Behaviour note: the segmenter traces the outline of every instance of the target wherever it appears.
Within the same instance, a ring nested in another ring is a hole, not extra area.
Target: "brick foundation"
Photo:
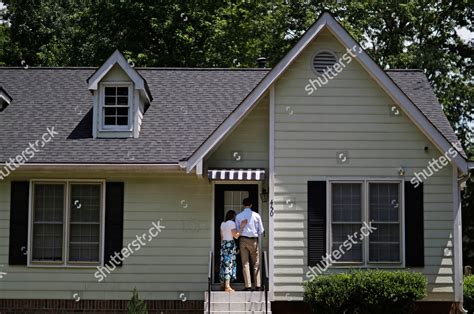
[[[0,314],[44,314],[49,313],[53,314],[78,313],[126,313],[128,300],[80,300],[78,303],[73,300],[13,299],[0,299]],[[204,301],[191,300],[184,302],[177,300],[172,301],[154,300],[146,300],[149,314],[202,314],[204,310]],[[416,314],[458,314],[456,307],[456,303],[450,302],[418,302],[417,307]],[[271,303],[271,309],[273,314],[289,314],[298,313],[303,314],[311,312],[305,303],[301,302],[295,302],[277,301]]]
[[[126,313],[128,300],[80,300],[78,303],[73,300],[60,300],[4,299],[0,299],[0,314],[44,314],[49,313],[53,314],[75,313]],[[204,301],[199,301],[191,300],[184,302],[177,300],[173,301],[153,300],[146,300],[148,310],[150,314],[192,314],[197,313],[202,314],[204,310]]]
[[[415,314],[459,314],[456,307],[456,303],[452,302],[417,302],[417,306]],[[305,303],[292,301],[293,302],[281,301],[274,301],[271,305],[272,314],[291,314],[295,313],[302,314],[310,314],[312,313],[308,306]]]

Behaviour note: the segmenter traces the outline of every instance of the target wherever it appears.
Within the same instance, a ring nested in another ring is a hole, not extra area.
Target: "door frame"
[[[216,229],[215,231],[216,226],[215,217],[215,189],[216,185],[258,185],[258,213],[262,216],[263,207],[263,203],[260,196],[262,189],[262,181],[251,181],[247,180],[243,181],[227,180],[221,180],[219,181],[212,181],[212,196],[211,201],[212,205],[211,218],[212,225],[211,232],[211,238],[210,249],[213,253],[213,263],[214,261],[216,252],[215,251],[215,243],[216,239],[215,237]],[[259,241],[259,247],[261,253],[262,251],[262,242],[264,241]],[[217,278],[214,278],[212,283],[218,283]],[[263,259],[263,256],[259,257]],[[213,266],[216,267],[216,265]]]

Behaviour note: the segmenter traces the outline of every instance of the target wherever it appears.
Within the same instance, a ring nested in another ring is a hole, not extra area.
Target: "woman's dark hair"
[[[227,212],[225,216],[225,221],[234,220],[235,216],[236,216],[236,212],[234,210],[231,210],[227,211]]]

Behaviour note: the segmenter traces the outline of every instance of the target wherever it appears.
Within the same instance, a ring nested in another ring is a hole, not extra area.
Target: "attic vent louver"
[[[327,51],[317,52],[313,59],[313,68],[315,72],[320,74],[324,73],[325,70],[332,67],[337,61],[337,59],[335,55],[331,52]]]

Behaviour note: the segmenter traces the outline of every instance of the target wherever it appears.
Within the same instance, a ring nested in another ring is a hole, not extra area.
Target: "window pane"
[[[97,184],[72,184],[70,194],[70,236],[69,240],[70,244],[69,257],[69,261],[83,261],[94,262],[99,260],[100,224],[101,200],[101,185]]]
[[[379,221],[399,221],[399,184],[387,183],[369,183],[370,205],[370,216],[372,220]]]
[[[359,239],[361,224],[332,224],[332,235],[333,239],[332,246],[332,251],[336,250],[340,252],[341,258],[336,261],[344,262],[362,262],[362,243]]]
[[[362,188],[361,184],[357,183],[333,183],[332,186],[332,217],[333,221],[344,222],[361,222],[362,203]]]
[[[128,96],[128,87],[117,87],[117,95],[126,96]]]
[[[370,236],[371,243],[372,242],[399,242],[400,232],[399,224],[386,224],[372,223],[372,226],[376,228]]]
[[[116,104],[116,98],[114,97],[105,97],[105,106],[115,106]]]
[[[127,126],[129,123],[129,91],[128,87],[107,87],[105,93],[104,105],[103,118],[103,126]]]
[[[128,97],[117,97],[117,105],[124,106],[128,106]]]
[[[114,87],[105,87],[105,95],[108,96],[108,95],[115,96],[116,94],[116,88]]]
[[[64,200],[64,184],[34,184],[33,221],[33,252],[32,259],[36,261],[58,261],[62,260],[63,226]]]
[[[369,247],[370,261],[373,262],[400,262],[400,248],[399,244],[374,243],[370,243]]]
[[[124,126],[128,125],[128,117],[123,117],[119,116],[118,118],[117,116],[117,125],[121,125]]]
[[[117,115],[122,116],[128,116],[128,108],[116,108],[116,111]]]
[[[105,116],[115,116],[116,114],[117,108],[115,107],[111,107],[113,108],[104,108],[104,112]]]
[[[104,125],[116,125],[115,121],[115,117],[105,117],[104,120]]]
[[[399,218],[400,214],[399,183],[369,183],[369,218],[376,229],[372,233],[369,238],[369,259],[373,262],[400,262],[400,243],[401,239]]]
[[[35,223],[33,227],[34,230],[33,235],[33,254],[32,259],[35,261],[62,261],[63,224],[49,224]]]

